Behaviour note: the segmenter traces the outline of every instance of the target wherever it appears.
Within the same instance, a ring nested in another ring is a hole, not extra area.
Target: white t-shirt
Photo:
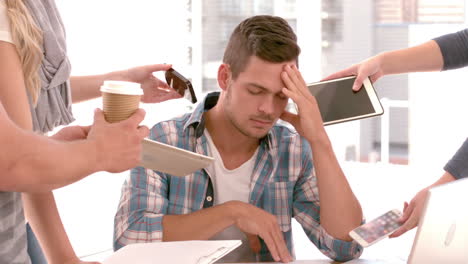
[[[214,192],[214,205],[218,205],[233,200],[241,201],[247,203],[249,202],[250,188],[251,180],[258,150],[258,148],[250,159],[237,168],[232,170],[230,170],[225,167],[221,157],[211,137],[205,128],[205,135],[207,138],[208,146],[208,150],[210,154],[215,160],[206,170],[212,180]],[[232,252],[221,259],[218,263],[227,262],[256,262],[256,256],[250,248],[249,242],[243,232],[241,232],[236,226],[232,226],[215,235],[211,240],[225,240],[238,239],[242,240],[242,245]]]
[[[3,41],[13,43],[13,41],[11,35],[9,19],[8,18],[6,9],[5,0],[0,0],[0,41]]]

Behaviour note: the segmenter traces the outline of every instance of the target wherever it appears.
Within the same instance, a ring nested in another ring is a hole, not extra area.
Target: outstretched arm
[[[152,73],[159,71],[165,71],[172,67],[168,64],[156,64],[154,65],[149,65],[132,68],[125,70],[112,72],[106,74],[87,76],[76,76],[70,78],[71,84],[73,104],[75,103],[99,97],[101,96],[100,87],[105,80],[126,81],[140,83],[144,93],[142,98],[142,102],[149,103],[156,103],[176,98],[180,98],[180,95],[172,89],[164,82],[155,77]]]
[[[379,54],[361,62],[353,65],[348,68],[327,76],[324,80],[334,79],[353,75],[357,76],[356,80],[353,86],[353,90],[357,91],[361,88],[365,78],[369,77],[372,82],[376,81],[381,77],[385,75],[414,72],[431,71],[438,71],[442,70],[443,64],[443,59],[441,51],[436,41],[432,40],[417,46],[398,50],[384,52]]]

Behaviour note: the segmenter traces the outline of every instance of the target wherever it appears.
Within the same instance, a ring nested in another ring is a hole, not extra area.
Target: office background
[[[67,29],[68,47],[74,75],[95,74],[144,64],[159,63],[172,63],[176,69],[191,79],[198,97],[202,98],[207,92],[217,90],[216,75],[228,37],[235,26],[246,17],[258,14],[271,14],[284,17],[296,31],[301,47],[300,68],[307,82],[314,82],[327,75],[380,52],[416,45],[434,37],[466,28],[466,15],[468,8],[464,0],[254,0],[250,1],[230,0],[179,0],[173,1],[151,0],[89,0],[73,1],[57,0]],[[382,117],[331,126],[327,128],[336,153],[356,194],[360,200],[367,218],[372,218],[395,207],[402,209],[403,200],[409,201],[417,191],[442,175],[442,167],[468,135],[468,129],[466,100],[468,99],[467,70],[462,69],[438,74],[427,73],[387,76],[377,82],[375,87],[386,108],[386,114]],[[114,174],[98,173],[83,181],[56,191],[56,197],[65,226],[78,254],[84,256],[111,248],[113,218],[120,194],[120,186],[128,173]],[[148,126],[191,110],[193,106],[182,99],[154,105],[142,105],[148,111],[144,123]],[[401,238],[383,242],[367,250],[365,256],[387,254],[406,255],[414,235],[414,231]],[[306,238],[297,224],[293,226],[298,260],[323,257]],[[90,124],[92,120],[92,109],[101,105],[100,99],[74,106],[76,124]]]

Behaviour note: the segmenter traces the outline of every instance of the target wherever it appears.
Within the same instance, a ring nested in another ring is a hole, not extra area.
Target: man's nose
[[[262,98],[260,103],[259,110],[261,112],[269,115],[273,113],[274,112],[275,104],[274,96],[267,96],[263,98]]]

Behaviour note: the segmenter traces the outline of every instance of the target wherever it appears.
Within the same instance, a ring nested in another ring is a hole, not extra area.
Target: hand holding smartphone
[[[180,95],[188,100],[193,103],[196,103],[197,101],[191,82],[181,74],[172,68],[165,72],[165,76],[167,84],[173,89],[180,94]]]
[[[388,236],[398,229],[402,225],[399,221],[402,215],[401,211],[397,209],[394,209],[376,218],[371,221],[356,228],[350,231],[349,235],[357,242],[363,247],[367,247],[379,241]]]

